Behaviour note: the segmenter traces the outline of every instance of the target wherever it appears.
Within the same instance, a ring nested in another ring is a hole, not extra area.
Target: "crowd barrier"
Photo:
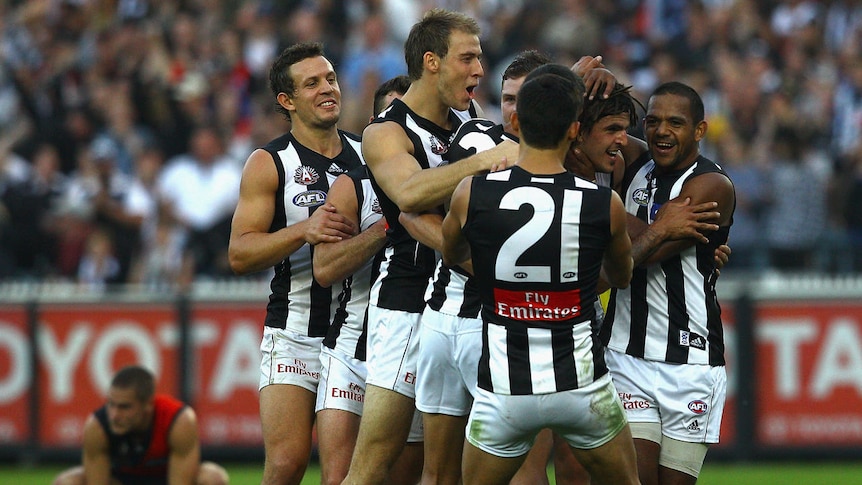
[[[68,460],[78,456],[82,425],[88,414],[102,404],[112,373],[123,365],[138,361],[159,375],[158,390],[176,395],[195,406],[205,457],[261,460],[262,442],[258,413],[259,347],[268,288],[264,281],[197,283],[189,293],[181,295],[134,290],[95,294],[71,285],[0,285],[0,461],[34,461]],[[719,282],[728,358],[728,398],[721,430],[722,442],[710,451],[710,460],[807,459],[856,459],[862,449],[862,278],[723,274]]]

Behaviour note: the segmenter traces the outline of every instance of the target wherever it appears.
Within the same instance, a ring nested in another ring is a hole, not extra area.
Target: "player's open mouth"
[[[324,108],[330,108],[335,106],[338,104],[334,101],[331,100],[329,101],[322,102],[320,106]]]
[[[661,142],[656,142],[655,144],[654,142],[654,147],[660,151],[668,151],[674,147],[675,146],[671,143]]]
[[[474,91],[476,87],[477,86],[468,86],[466,90],[467,90],[469,96],[472,100],[474,97]]]

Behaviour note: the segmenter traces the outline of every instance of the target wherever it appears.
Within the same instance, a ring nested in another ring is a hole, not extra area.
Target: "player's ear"
[[[510,118],[510,122],[512,130],[516,133],[520,133],[520,124],[518,116],[517,111],[513,111]]]
[[[424,64],[426,69],[430,72],[435,73],[439,70],[440,64],[440,57],[433,52],[429,51],[424,54],[423,59]]]
[[[578,140],[580,141],[580,121],[573,121],[568,130],[568,139],[572,141]]]

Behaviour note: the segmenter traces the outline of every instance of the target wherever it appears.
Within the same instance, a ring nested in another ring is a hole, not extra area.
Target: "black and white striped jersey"
[[[466,220],[463,232],[471,248],[474,273],[482,304],[483,346],[479,365],[478,386],[494,393],[517,395],[558,392],[586,386],[607,372],[600,341],[592,328],[595,323],[596,288],[605,250],[610,239],[610,189],[567,173],[552,175],[533,175],[514,165],[510,169],[473,178]]]
[[[339,130],[343,148],[340,154],[333,158],[326,157],[298,143],[292,134],[288,133],[272,141],[263,148],[272,155],[279,179],[274,201],[275,212],[270,232],[274,232],[307,219],[324,202],[331,183],[339,175],[365,164],[361,157],[359,136]],[[271,289],[265,322],[265,326],[286,329],[314,337],[325,337],[337,302],[333,300],[331,288],[323,288],[313,279],[312,266],[312,246],[305,244],[287,258],[275,266],[275,272],[270,285]]]
[[[338,307],[323,343],[327,347],[338,350],[358,360],[366,360],[367,321],[367,312],[371,285],[376,278],[383,254],[382,250],[342,282],[342,290],[338,297]],[[367,166],[362,166],[347,173],[354,185],[360,218],[360,230],[364,231],[383,216],[376,194],[372,188]]]
[[[659,263],[635,268],[629,288],[613,290],[601,334],[603,342],[611,349],[649,360],[683,364],[706,364],[716,366],[725,365],[723,331],[715,288],[717,275],[714,260],[714,250],[728,240],[729,225],[710,235],[708,244],[697,244]],[[650,224],[663,203],[678,196],[685,182],[704,173],[724,173],[720,166],[701,155],[689,168],[665,174],[654,173],[655,163],[646,153],[628,168],[623,184],[624,192],[622,196],[627,212]]]
[[[375,181],[375,174],[371,170],[371,180],[389,227],[384,259],[380,266],[380,273],[371,290],[371,302],[380,308],[421,314],[425,305],[424,295],[439,256],[434,250],[417,242],[398,221],[400,211],[397,205],[383,192]],[[453,133],[416,114],[402,100],[397,99],[372,122],[374,123],[392,121],[399,124],[413,143],[413,155],[423,169],[433,168],[448,162],[449,141]],[[470,116],[468,112],[450,111],[450,120],[453,127],[457,127]],[[438,210],[443,211],[442,205]]]
[[[446,314],[466,318],[479,318],[481,304],[475,283],[463,269],[457,267],[451,268],[439,261],[431,284],[426,295],[426,301],[430,309]],[[505,139],[517,142],[518,140],[504,132],[502,125],[480,118],[474,118],[463,123],[458,129],[452,139],[449,149],[449,163],[453,163],[494,147]]]

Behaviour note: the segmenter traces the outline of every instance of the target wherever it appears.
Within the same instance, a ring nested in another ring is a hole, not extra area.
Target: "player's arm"
[[[313,272],[315,278],[321,286],[328,287],[350,276],[385,246],[386,240],[385,219],[382,218],[366,229],[353,237],[335,242],[320,242],[314,247],[313,264]],[[335,209],[337,213],[341,215],[355,227],[359,228],[361,224],[354,180],[346,175],[340,175],[331,186],[326,199]]]
[[[176,418],[171,428],[168,440],[169,449],[168,464],[168,485],[193,485],[196,481],[201,459],[196,416],[191,407],[185,407]]]
[[[472,177],[465,177],[458,185],[453,193],[449,211],[443,220],[442,227],[442,255],[444,264],[451,266],[462,264],[471,259],[470,247],[462,232],[462,228],[465,224],[472,183]]]
[[[626,218],[627,214],[620,198],[616,193],[612,191],[610,203],[610,227],[611,237],[604,254],[600,278],[613,287],[624,288],[628,286],[631,280],[633,267],[632,250],[632,244],[626,228]]]
[[[401,212],[418,213],[435,208],[447,200],[458,183],[464,177],[489,171],[514,162],[517,158],[518,147],[516,143],[506,140],[492,149],[486,150],[457,162],[429,169],[422,169],[412,152],[412,144],[402,128],[395,123],[387,122],[370,124],[363,132],[362,153],[379,186],[399,208]]]
[[[110,453],[108,437],[96,418],[91,414],[87,419],[84,425],[83,432],[83,440],[82,461],[86,483],[98,483],[107,484],[111,482],[111,472]]]
[[[278,175],[271,156],[267,151],[258,149],[250,155],[243,170],[239,199],[232,221],[229,245],[229,259],[232,270],[238,274],[246,274],[269,268],[279,263],[306,243],[333,242],[350,237],[355,228],[350,224],[328,204],[319,207],[312,216],[275,232],[269,232],[274,216],[278,183]]]
[[[657,218],[651,226],[633,216],[628,219],[628,226],[632,241],[636,264],[653,264],[661,261],[699,243],[708,242],[707,235],[719,227],[729,224],[735,201],[733,186],[727,177],[719,173],[708,173],[692,178],[684,184],[679,196],[665,204],[668,208],[665,214],[657,214]],[[662,218],[670,216],[681,216],[688,217],[688,226],[676,226],[677,231],[668,228],[672,225],[669,219],[662,236],[648,230],[653,226],[660,223]],[[683,211],[674,215],[673,210]],[[698,208],[705,208],[698,213]],[[659,213],[666,208],[663,206]]]
[[[439,212],[433,211],[429,211],[421,213],[406,213],[402,212],[399,216],[399,221],[409,233],[412,238],[424,245],[437,251],[442,251],[443,238],[442,233],[442,227],[443,217]]]

